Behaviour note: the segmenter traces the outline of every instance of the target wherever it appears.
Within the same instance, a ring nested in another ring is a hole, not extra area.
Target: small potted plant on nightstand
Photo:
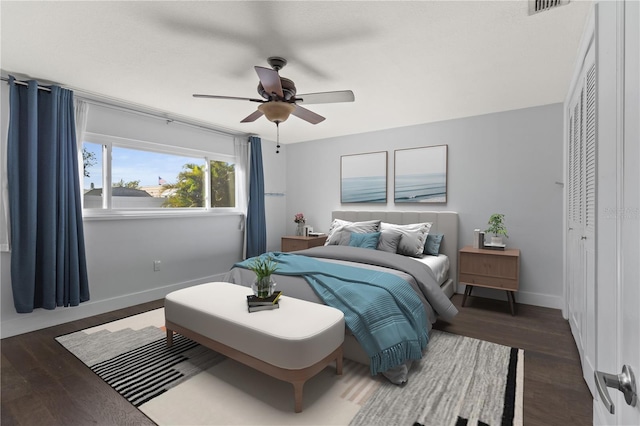
[[[504,221],[504,214],[495,213],[490,216],[488,223],[489,227],[485,231],[485,232],[493,234],[491,238],[491,245],[499,246],[503,244],[503,237],[508,238],[507,231]]]

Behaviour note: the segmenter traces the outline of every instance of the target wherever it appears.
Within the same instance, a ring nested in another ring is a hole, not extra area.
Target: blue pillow
[[[424,254],[428,254],[436,256],[439,255],[440,246],[443,238],[443,234],[429,233],[426,240],[424,248]]]
[[[380,235],[380,232],[376,232],[374,233],[351,233],[350,241],[349,242],[349,246],[356,247],[371,249],[375,250],[377,248]]]

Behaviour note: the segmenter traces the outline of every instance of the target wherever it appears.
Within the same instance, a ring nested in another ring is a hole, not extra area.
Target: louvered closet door
[[[596,343],[595,282],[595,218],[596,190],[595,186],[596,170],[596,77],[595,56],[593,47],[588,50],[581,74],[566,112],[568,116],[567,179],[566,203],[567,207],[567,290],[569,322],[581,357],[584,377],[588,384],[592,393],[595,392],[593,373],[595,366]]]

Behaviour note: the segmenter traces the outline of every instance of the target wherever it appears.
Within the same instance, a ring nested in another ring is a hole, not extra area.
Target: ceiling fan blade
[[[222,96],[218,95],[196,94],[193,94],[193,97],[200,98],[209,98],[218,99],[239,100],[247,100],[253,102],[259,102],[261,103],[265,101],[261,99],[250,98],[240,97]]]
[[[298,105],[296,107],[292,113],[294,115],[312,124],[317,124],[325,120],[325,117],[319,115],[313,112]]]
[[[321,92],[317,93],[301,94],[296,96],[296,102],[303,104],[315,104],[328,103],[351,102],[355,101],[355,96],[351,90],[345,90],[343,91]]]
[[[261,83],[266,92],[270,94],[274,93],[282,99],[284,96],[281,82],[280,77],[277,71],[272,69],[258,66],[255,66],[256,73],[258,74]]]
[[[241,119],[241,123],[253,122],[254,121],[262,116],[263,114],[261,111],[257,110],[251,114],[242,120]]]

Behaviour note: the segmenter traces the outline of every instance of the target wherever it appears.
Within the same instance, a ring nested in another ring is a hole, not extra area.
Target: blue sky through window
[[[205,164],[203,158],[186,157],[182,156],[117,147],[112,147],[112,182],[116,183],[122,181],[127,182],[139,180],[141,186],[150,186],[159,185],[159,177],[168,183],[176,183],[178,175],[183,169],[183,165],[191,163],[199,165]],[[90,189],[92,183],[95,188],[102,188],[102,146],[94,143],[84,143],[84,148],[95,155],[95,164],[87,168],[90,177],[84,179],[84,189]]]

